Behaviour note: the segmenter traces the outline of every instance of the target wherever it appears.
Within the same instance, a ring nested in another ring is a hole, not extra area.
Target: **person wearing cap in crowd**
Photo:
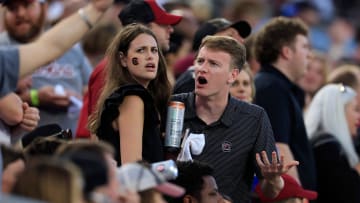
[[[223,198],[219,192],[217,184],[215,179],[213,176],[213,168],[209,164],[201,162],[194,160],[196,161],[187,161],[183,162],[178,160],[176,163],[178,170],[178,175],[176,179],[172,181],[174,183],[184,188],[186,193],[180,197],[169,201],[171,203],[192,203],[190,202],[218,203],[223,202]]]
[[[154,33],[158,41],[160,46],[159,48],[163,51],[167,51],[170,46],[170,35],[173,31],[172,26],[180,22],[182,18],[181,16],[173,15],[168,13],[154,0],[134,0],[124,7],[120,13],[119,18],[123,26],[134,23],[138,23],[143,24],[149,27]],[[103,87],[104,83],[104,69],[107,62],[106,58],[97,65],[90,77],[89,84],[89,89],[88,93],[84,97],[84,105],[79,119],[78,128],[76,133],[76,137],[81,138],[90,138],[90,132],[85,128],[88,124],[88,116],[94,111],[96,103],[99,97],[100,91]]]
[[[38,107],[40,111],[40,117],[39,126],[45,125],[51,123],[57,123],[64,129],[70,128],[75,133],[79,114],[80,107],[76,107],[70,98],[75,98],[82,99],[83,92],[87,89],[87,85],[92,69],[91,65],[85,56],[79,44],[77,44],[60,57],[40,68],[33,74],[29,77],[20,80],[18,84],[25,83],[29,83],[22,88],[18,88],[16,92],[24,102],[26,102],[33,106]],[[45,27],[45,21],[47,14],[47,4],[46,0],[13,0],[6,4],[5,3],[4,18],[5,31],[0,33],[0,45],[15,45],[28,43],[34,41],[42,34]],[[62,94],[56,93],[57,86],[61,86],[64,90]]]
[[[112,4],[112,0],[93,0],[88,5],[81,9],[77,13],[70,16],[62,21],[47,32],[34,42],[16,47],[0,49],[0,74],[1,82],[0,97],[4,97],[8,93],[13,92],[16,88],[18,79],[35,71],[39,67],[58,57],[71,47],[76,42],[95,24],[102,14]],[[7,4],[11,0],[1,0],[0,3]]]
[[[174,198],[182,196],[185,192],[184,188],[181,187],[167,181],[162,174],[155,170],[150,169],[147,163],[141,162],[133,163],[128,163],[121,166],[117,171],[117,179],[120,185],[120,192],[122,193],[127,190],[130,191],[138,192],[140,196],[141,203],[166,203],[162,195],[166,195]]]
[[[173,91],[174,94],[185,93],[193,91],[195,86],[194,75],[194,68],[192,67],[195,55],[195,52],[197,52],[201,43],[202,39],[208,35],[223,36],[228,36],[232,37],[238,41],[238,42],[243,44],[246,37],[250,35],[251,31],[250,25],[245,21],[240,21],[232,23],[224,18],[216,18],[208,21],[201,26],[200,27],[195,34],[192,48],[193,52],[185,58],[180,60],[175,66],[175,71],[181,74],[176,81]]]
[[[195,91],[174,95],[171,101],[179,101],[185,103],[185,111],[183,129],[189,132],[186,141],[192,137],[196,138],[198,143],[203,139],[204,146],[190,144],[190,150],[185,149],[184,152],[190,151],[187,157],[210,164],[214,169],[214,176],[217,181],[220,192],[231,197],[236,202],[250,202],[251,183],[255,173],[260,179],[263,192],[269,197],[275,197],[283,186],[283,181],[280,175],[286,172],[299,162],[293,161],[285,162],[282,156],[278,162],[278,156],[276,152],[275,143],[270,123],[265,111],[261,108],[230,96],[230,87],[245,63],[245,47],[233,38],[226,36],[206,36],[203,40],[195,60]]]
[[[304,189],[294,178],[286,174],[283,174],[282,177],[284,181],[284,187],[280,192],[275,198],[268,198],[263,194],[261,190],[261,186],[258,184],[255,189],[256,193],[260,199],[261,203],[307,203],[309,199],[310,200],[314,200],[316,199],[318,195],[316,191],[308,190]]]
[[[167,78],[166,69],[166,64],[155,35],[149,28],[141,24],[131,24],[124,27],[114,39],[108,49],[106,58],[107,58],[105,85],[101,94],[98,98],[97,108],[91,116],[89,121],[90,131],[100,139],[109,143],[115,148],[116,160],[119,165],[138,160],[145,160],[150,163],[156,162],[164,160],[164,156],[160,126],[164,119],[161,115],[166,112],[167,104],[171,95],[170,84]]]

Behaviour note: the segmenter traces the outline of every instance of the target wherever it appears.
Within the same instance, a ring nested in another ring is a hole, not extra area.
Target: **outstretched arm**
[[[256,160],[261,170],[262,176],[263,174],[264,179],[262,179],[260,183],[261,185],[261,189],[265,196],[271,198],[275,198],[280,192],[283,189],[284,185],[284,181],[281,176],[282,174],[286,173],[293,167],[298,165],[300,163],[297,161],[291,161],[287,164],[284,164],[284,156],[280,156],[280,161],[278,161],[276,151],[272,152],[272,161],[270,162],[265,151],[261,151],[261,156],[258,152],[256,155]]]
[[[24,76],[33,72],[37,68],[47,63],[60,56],[82,38],[85,33],[89,30],[90,26],[95,24],[101,16],[111,4],[113,0],[92,0],[92,2],[82,9],[82,17],[78,12],[63,20],[41,36],[37,41],[24,45],[19,46],[20,69],[19,73],[20,77]],[[88,23],[83,19],[88,18]]]

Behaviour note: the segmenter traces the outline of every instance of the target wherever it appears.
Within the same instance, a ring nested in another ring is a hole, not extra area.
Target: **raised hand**
[[[281,174],[288,173],[289,169],[300,164],[298,161],[292,161],[289,163],[284,164],[284,156],[280,155],[280,159],[279,162],[277,158],[277,154],[274,150],[272,153],[272,158],[271,163],[269,160],[265,151],[261,151],[261,155],[258,153],[256,153],[256,159],[257,163],[261,170],[261,172],[264,178],[270,181],[271,181],[281,176]]]

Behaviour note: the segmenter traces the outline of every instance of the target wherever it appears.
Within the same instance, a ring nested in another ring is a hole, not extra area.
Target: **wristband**
[[[39,100],[38,91],[35,89],[31,89],[30,92],[30,96],[31,104],[34,106],[39,106],[40,102]]]
[[[91,29],[93,26],[88,17],[85,13],[83,8],[80,8],[78,11],[78,13],[83,21],[85,22],[89,29]]]

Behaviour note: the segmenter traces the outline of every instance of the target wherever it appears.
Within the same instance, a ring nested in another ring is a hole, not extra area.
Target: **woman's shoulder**
[[[143,87],[142,85],[136,84],[126,84],[128,85],[123,85],[115,90],[109,97],[107,100],[122,100],[127,96],[137,96],[139,97],[146,102],[151,101],[152,101],[152,97],[148,91],[148,90]]]

